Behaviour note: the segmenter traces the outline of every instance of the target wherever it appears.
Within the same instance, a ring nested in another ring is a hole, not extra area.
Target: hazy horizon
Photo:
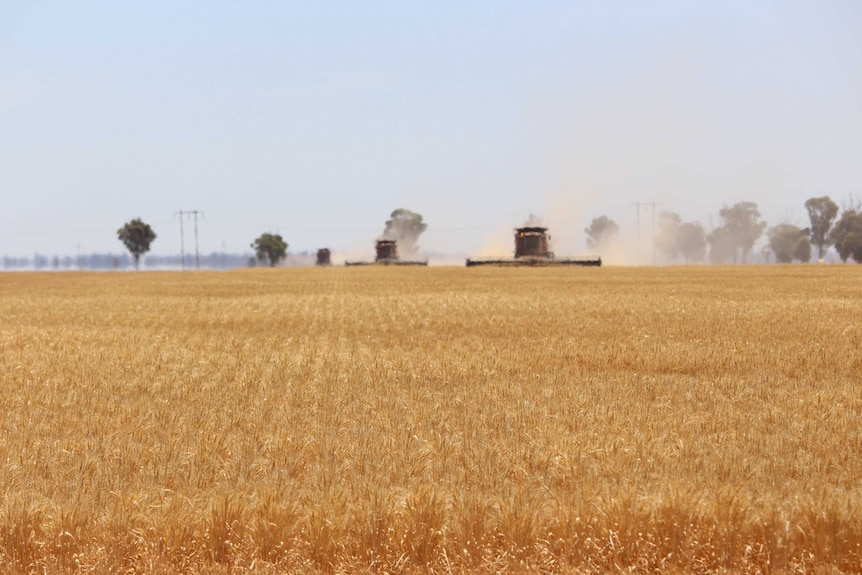
[[[636,202],[651,203],[709,227],[717,225],[719,208],[740,201],[756,201],[766,222],[807,224],[804,200],[828,194],[839,203],[862,193],[862,5],[855,2],[578,2],[441,2],[414,7],[399,2],[290,4],[170,3],[159,0],[133,6],[108,2],[6,2],[0,6],[0,255],[65,254],[123,251],[115,230],[137,216],[157,230],[152,254],[180,252],[179,210],[199,210],[199,252],[244,252],[260,232],[279,232],[296,252],[328,247],[340,253],[369,253],[391,211],[403,207],[422,213],[429,227],[418,243],[426,253],[477,254],[510,242],[510,231],[535,213],[549,224],[559,253],[587,253],[584,230],[594,216],[607,215],[619,223],[628,239],[636,235]],[[194,249],[192,219],[184,222],[186,253]],[[642,233],[649,231],[651,211],[642,209]]]

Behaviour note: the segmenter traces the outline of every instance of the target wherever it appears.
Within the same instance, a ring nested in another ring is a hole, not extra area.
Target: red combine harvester
[[[577,259],[564,258],[560,259],[556,258],[549,248],[550,237],[547,233],[547,228],[531,226],[515,229],[515,252],[514,259],[468,259],[466,263],[467,267],[482,265],[511,266],[553,266],[566,265],[589,266],[601,266],[602,262],[600,257]]]
[[[374,262],[353,262],[349,261],[345,262],[346,266],[372,265],[425,266],[429,265],[427,261],[417,261],[401,260],[398,254],[397,247],[397,242],[393,240],[378,240],[375,247],[376,253]]]
[[[322,248],[317,251],[316,264],[318,266],[331,266],[331,251],[327,248]]]

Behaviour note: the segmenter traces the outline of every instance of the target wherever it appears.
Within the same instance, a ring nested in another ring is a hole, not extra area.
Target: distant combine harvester
[[[549,248],[550,237],[547,233],[547,227],[520,227],[515,230],[515,254],[513,259],[467,259],[466,263],[467,267],[483,265],[508,266],[561,266],[566,265],[589,266],[602,266],[601,257],[581,258],[576,259],[566,258],[558,259]]]
[[[316,264],[318,266],[331,266],[331,251],[327,248],[322,248],[317,251]]]
[[[428,266],[428,261],[417,261],[401,260],[398,254],[397,247],[397,242],[393,240],[377,240],[375,248],[376,254],[374,262],[349,261],[345,262],[345,266],[376,265],[418,266]]]

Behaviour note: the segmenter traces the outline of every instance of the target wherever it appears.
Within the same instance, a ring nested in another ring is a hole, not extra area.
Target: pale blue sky
[[[115,229],[137,215],[157,229],[152,253],[179,253],[178,210],[201,209],[200,251],[244,251],[261,231],[279,231],[295,251],[328,246],[341,253],[368,253],[390,211],[402,206],[423,213],[429,226],[420,243],[424,250],[461,256],[486,250],[534,212],[544,217],[558,241],[557,254],[585,251],[583,229],[594,216],[607,214],[634,236],[636,202],[656,202],[708,227],[722,205],[746,199],[757,202],[769,223],[807,221],[802,203],[811,195],[862,196],[862,1],[478,1],[392,2],[76,1],[0,0],[0,255],[64,254],[123,251]],[[193,249],[187,225],[186,250]]]

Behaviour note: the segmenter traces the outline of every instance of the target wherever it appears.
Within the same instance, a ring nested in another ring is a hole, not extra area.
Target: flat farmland
[[[254,269],[220,273],[7,273],[0,276],[0,572],[280,573],[285,572],[526,572],[829,573],[862,571],[862,266],[768,266],[574,269],[404,268]]]

